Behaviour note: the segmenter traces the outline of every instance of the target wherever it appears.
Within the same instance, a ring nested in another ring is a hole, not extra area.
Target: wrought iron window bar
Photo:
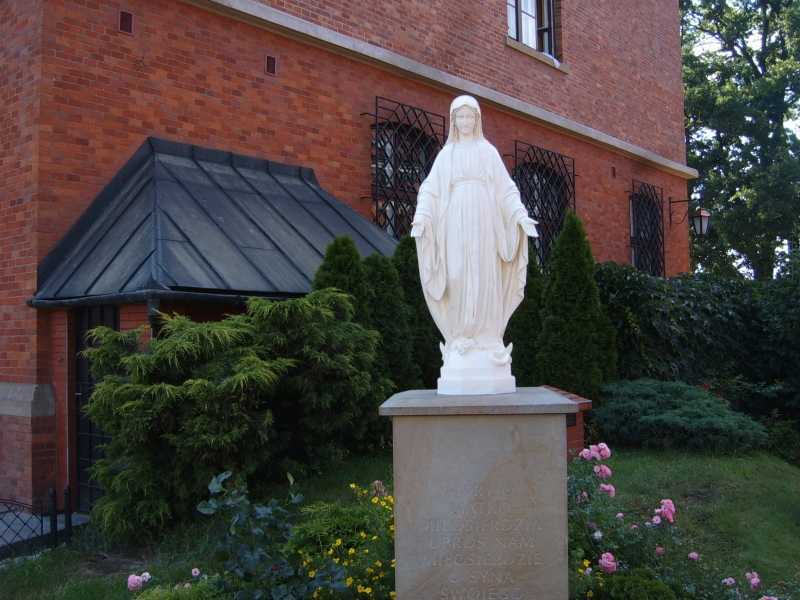
[[[435,157],[445,143],[446,120],[444,116],[416,107],[382,97],[375,97],[375,113],[363,113],[374,118],[373,124],[372,161],[373,180],[371,193],[374,204],[376,224],[398,239],[409,232],[415,209],[419,186],[429,173]]]
[[[536,226],[540,236],[535,242],[537,256],[540,266],[544,267],[547,263],[556,239],[562,228],[568,210],[575,210],[575,181],[574,160],[570,157],[515,139],[514,148],[514,164],[512,176],[520,191],[522,201],[532,218],[540,223]]]
[[[663,204],[663,188],[634,179],[630,196],[631,245],[632,263],[636,269],[657,276],[665,276],[665,258]]]

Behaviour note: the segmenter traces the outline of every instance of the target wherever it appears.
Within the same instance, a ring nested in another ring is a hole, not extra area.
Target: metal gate
[[[78,512],[88,512],[94,503],[102,494],[102,489],[90,476],[89,469],[102,454],[101,445],[111,439],[106,435],[89,419],[84,410],[94,388],[94,381],[90,373],[88,360],[80,354],[87,347],[86,334],[90,329],[102,325],[115,329],[119,328],[118,308],[114,306],[93,306],[79,309],[75,312],[76,334],[76,361],[74,389],[75,393],[77,449],[77,503]]]

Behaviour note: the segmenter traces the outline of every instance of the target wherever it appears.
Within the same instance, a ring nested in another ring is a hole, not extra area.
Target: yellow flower
[[[372,503],[377,505],[379,502],[379,501],[378,497],[374,496],[371,500]]]
[[[591,563],[590,562],[589,560],[585,559],[583,561],[583,566],[585,567],[589,567]]]
[[[342,540],[341,538],[337,538],[335,541],[334,546],[337,547],[342,545]]]
[[[357,487],[358,486],[354,483],[350,483],[349,485],[350,489],[356,489]]]
[[[396,593],[395,591],[391,591],[390,594],[390,598],[394,599],[395,597],[396,599]]]
[[[347,577],[346,582],[345,582],[347,587],[351,587],[353,583],[353,577]]]
[[[377,535],[373,535],[371,539],[373,541],[374,541],[378,540],[378,536]]]
[[[391,563],[391,567],[396,567],[396,559],[392,559]]]
[[[352,555],[356,553],[356,550],[354,548],[350,548],[348,551],[348,555]]]
[[[363,539],[366,539],[367,536],[365,532],[361,531],[363,532],[359,532],[359,536]]]
[[[382,562],[380,560],[376,560],[375,563],[375,564],[377,567],[381,567],[382,566]]]
[[[314,578],[316,574],[316,571],[314,570],[312,570],[308,572],[308,576],[311,578]]]
[[[368,549],[364,549],[363,552],[365,554],[369,554],[369,550]]]

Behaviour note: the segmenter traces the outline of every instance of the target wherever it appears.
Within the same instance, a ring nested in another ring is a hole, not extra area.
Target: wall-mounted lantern
[[[691,226],[696,236],[706,236],[710,222],[711,212],[699,206],[691,212]],[[687,206],[687,211],[679,221],[674,221],[673,216],[673,205],[676,204],[686,203],[688,206],[689,200],[673,200],[670,196],[669,201],[669,209],[670,227],[673,223],[678,224],[685,222],[690,213]]]

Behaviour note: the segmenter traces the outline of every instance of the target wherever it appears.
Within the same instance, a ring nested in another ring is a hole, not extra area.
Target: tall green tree
[[[533,386],[537,384],[535,373],[535,360],[537,349],[537,339],[541,331],[542,325],[540,314],[545,281],[542,271],[538,264],[537,255],[532,241],[529,241],[529,258],[524,299],[512,316],[507,327],[505,338],[506,343],[513,343],[513,354],[512,371],[516,379],[517,386]]]
[[[419,388],[422,384],[419,366],[413,359],[414,341],[410,322],[412,309],[407,305],[403,288],[392,258],[373,253],[363,261],[365,275],[372,289],[373,302],[371,308],[371,318],[369,326],[381,333],[381,339],[378,345],[378,365],[394,383],[397,391]]]
[[[595,263],[583,225],[575,214],[571,212],[567,215],[563,228],[556,241],[551,258],[550,268],[544,292],[544,299],[541,313],[542,329],[537,341],[538,351],[536,355],[535,372],[537,382],[555,386],[591,399],[596,399],[606,369],[605,358],[601,355],[602,349],[608,346],[597,285],[594,278]]]
[[[336,288],[349,294],[353,297],[355,312],[354,320],[359,323],[366,324],[370,322],[370,308],[372,304],[370,285],[368,285],[361,257],[355,244],[352,239],[346,236],[340,236],[328,245],[324,258],[317,271],[313,283],[314,290],[319,290],[327,288]]]
[[[698,169],[700,176],[692,185],[691,194],[713,213],[713,228],[708,237],[694,239],[693,258],[704,270],[725,274],[737,273],[732,266],[735,257],[740,257],[740,266],[751,269],[756,279],[771,279],[776,261],[776,247],[783,241],[797,241],[800,236],[800,161],[800,142],[787,123],[798,116],[800,97],[800,2],[796,0],[681,0],[686,122],[689,164]]]
[[[440,336],[425,301],[420,280],[419,270],[415,240],[409,236],[402,238],[395,251],[393,259],[396,268],[404,291],[406,302],[411,312],[411,325],[414,344],[413,354],[415,363],[419,366],[422,377],[423,385],[428,388],[435,388],[442,364],[441,353],[439,349]]]

